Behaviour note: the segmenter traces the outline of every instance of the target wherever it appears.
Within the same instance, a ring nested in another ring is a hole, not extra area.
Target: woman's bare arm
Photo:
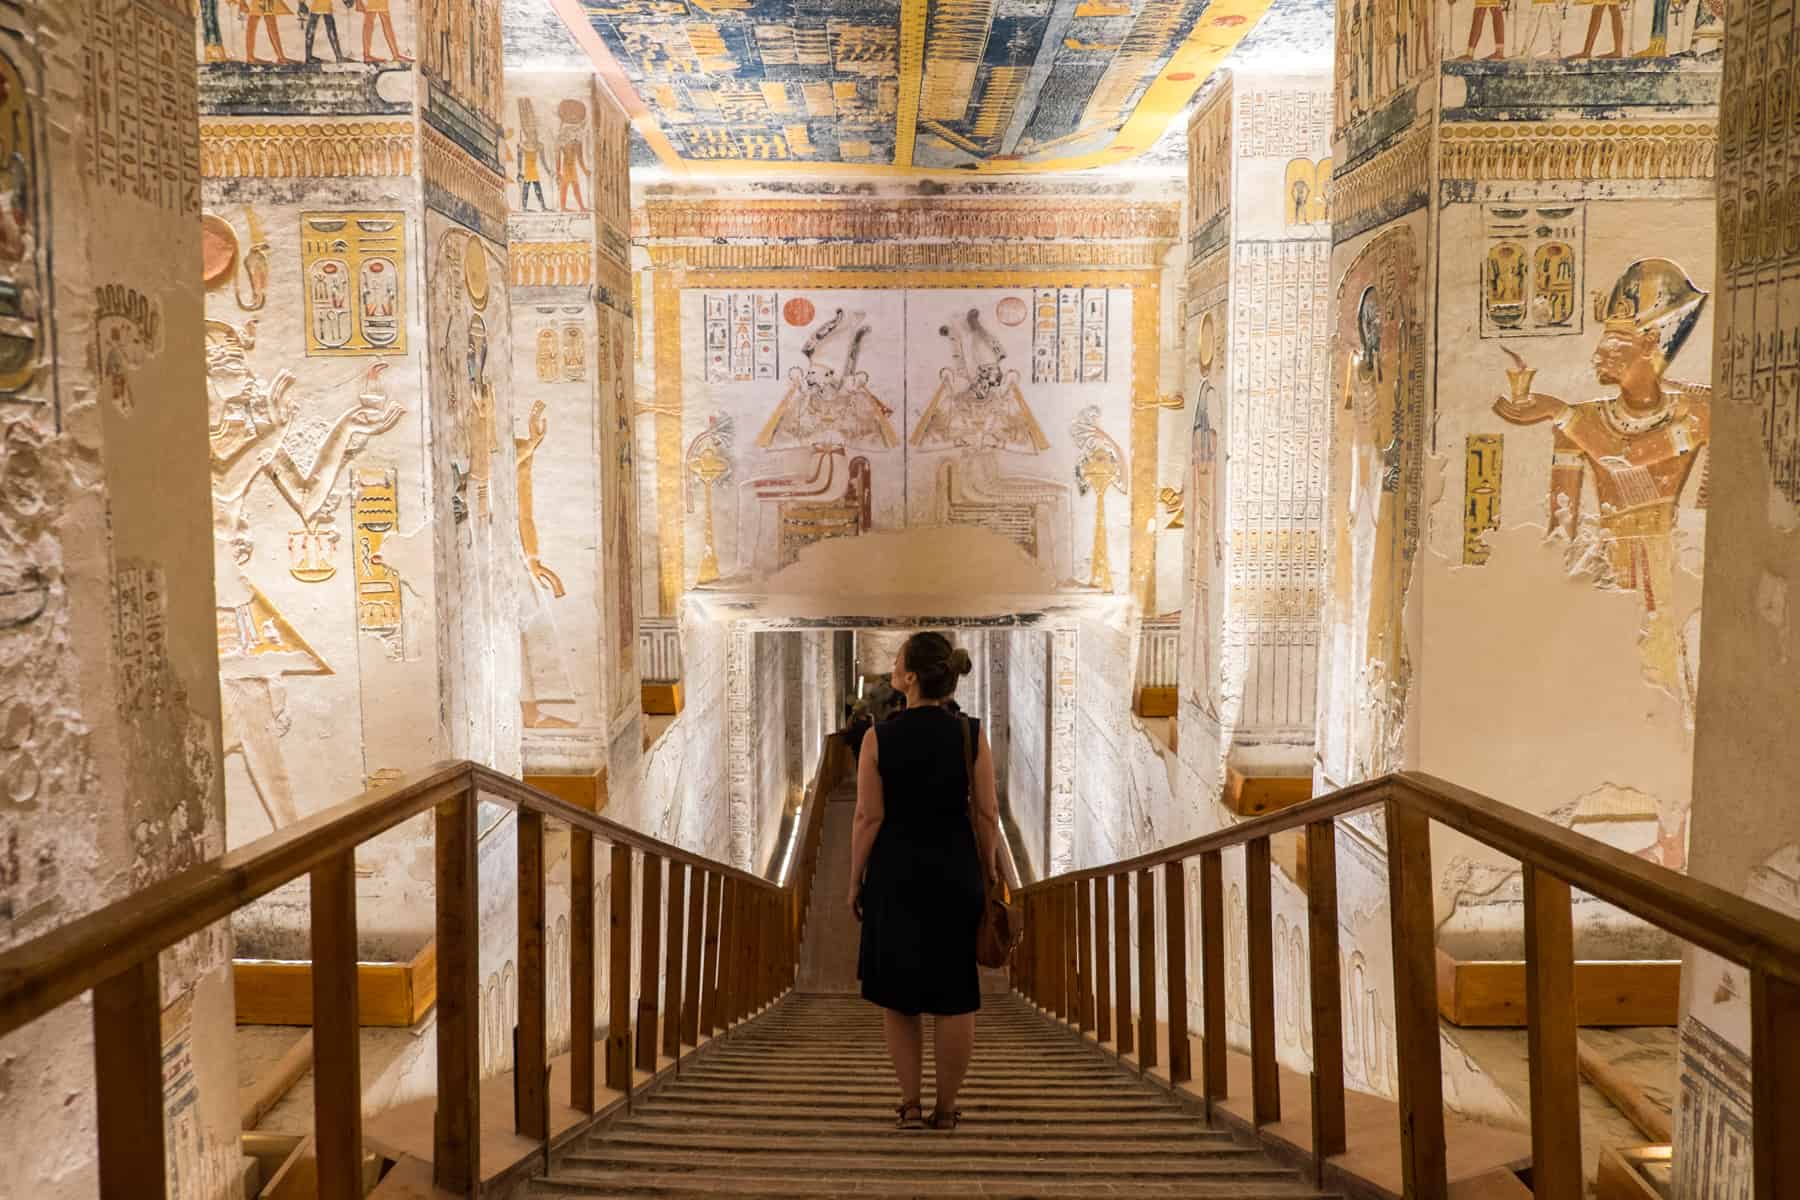
[[[872,727],[864,735],[858,765],[857,798],[853,829],[851,870],[847,903],[860,920],[859,897],[864,873],[875,840],[885,816],[883,789],[878,767],[878,739]]]
[[[990,879],[1001,877],[999,811],[993,759],[985,727],[980,732],[974,771],[973,787],[974,823],[979,855],[984,871]]]

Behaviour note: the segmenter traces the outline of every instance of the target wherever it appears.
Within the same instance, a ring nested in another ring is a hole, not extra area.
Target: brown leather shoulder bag
[[[984,863],[982,868],[986,884],[984,907],[976,938],[976,958],[981,967],[996,969],[1007,967],[1023,935],[1019,915],[1010,902],[1010,893],[1005,880],[999,873],[987,879],[988,865]],[[969,788],[967,805],[969,818],[978,850],[980,845],[979,822],[975,806],[974,789],[976,751],[970,720],[960,716]]]

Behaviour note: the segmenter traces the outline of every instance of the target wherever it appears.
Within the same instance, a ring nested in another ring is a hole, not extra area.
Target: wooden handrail
[[[1384,805],[1393,958],[1398,1097],[1403,1195],[1421,1200],[1446,1200],[1448,1184],[1438,1019],[1430,823],[1436,821],[1520,861],[1524,871],[1534,1186],[1541,1200],[1582,1195],[1574,1008],[1566,992],[1572,975],[1571,890],[1578,889],[1750,970],[1754,1200],[1800,1196],[1800,921],[1457,785],[1417,772],[1387,775],[1151,853],[1038,881],[1019,891],[1029,933],[1014,974],[1017,989],[1046,1011],[1084,1030],[1106,973],[1093,968],[1110,938],[1089,925],[1107,911],[1087,898],[1113,889],[1111,940],[1117,951],[1116,1042],[1120,1054],[1132,1052],[1127,960],[1135,884],[1139,991],[1136,1053],[1140,1068],[1156,1065],[1157,963],[1166,965],[1171,1087],[1186,1078],[1187,921],[1198,916],[1203,977],[1201,1095],[1209,1109],[1227,1097],[1222,852],[1242,847],[1246,856],[1251,1053],[1249,1124],[1260,1126],[1281,1120],[1275,1047],[1270,906],[1270,837],[1304,828],[1308,845],[1308,936],[1313,1045],[1313,1152],[1321,1184],[1330,1159],[1347,1151],[1342,1020],[1337,961],[1336,818]],[[1198,913],[1188,907],[1182,863],[1200,859]],[[1166,911],[1160,938],[1153,918],[1155,874],[1161,867]]]
[[[367,841],[426,813],[435,819],[438,1084],[434,1174],[438,1187],[471,1195],[480,1181],[477,806],[484,799],[511,806],[521,814],[517,865],[520,951],[516,1131],[539,1142],[549,1138],[544,819],[569,827],[572,866],[571,1029],[593,1024],[599,933],[592,919],[596,840],[610,844],[613,875],[608,951],[613,992],[606,1083],[630,1097],[633,1024],[640,1068],[655,1069],[659,1050],[680,1059],[701,1040],[757,1014],[791,988],[798,960],[795,898],[810,886],[811,860],[782,886],[627,828],[475,762],[444,763],[401,777],[0,953],[0,1038],[92,990],[95,997],[96,1102],[101,1199],[163,1200],[158,961],[162,951],[301,876],[310,876],[313,912],[317,1148],[321,1197],[359,1196],[362,1157],[357,1043],[355,850]],[[590,1114],[595,1108],[594,1043],[573,1033],[570,1106]],[[828,748],[813,784],[810,812],[817,814],[841,767]],[[634,1023],[629,931],[641,917],[642,953]]]
[[[1800,986],[1800,921],[1703,881],[1687,876],[1461,786],[1420,772],[1401,772],[1368,781],[1165,848],[1113,863],[1052,876],[1020,889],[1021,894],[1195,858],[1394,800],[1516,859],[1548,871],[1579,889],[1722,957]]]

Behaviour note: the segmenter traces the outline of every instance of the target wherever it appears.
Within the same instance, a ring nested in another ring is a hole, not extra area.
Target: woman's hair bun
[[[941,700],[952,695],[960,678],[972,671],[972,660],[967,651],[954,645],[941,633],[928,631],[912,635],[903,646],[902,657],[905,667],[918,677],[921,696],[926,699]]]

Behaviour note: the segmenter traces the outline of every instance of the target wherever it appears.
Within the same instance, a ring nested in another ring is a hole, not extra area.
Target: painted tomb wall
[[[1700,696],[1694,731],[1694,787],[1688,869],[1697,877],[1791,916],[1800,916],[1800,824],[1791,796],[1800,761],[1792,733],[1796,717],[1792,659],[1798,645],[1790,589],[1800,570],[1800,456],[1796,456],[1796,325],[1800,228],[1790,199],[1800,187],[1794,182],[1791,13],[1764,2],[1731,7],[1720,106],[1717,267],[1712,349],[1717,398],[1709,455],[1704,628]],[[1691,949],[1684,961],[1680,1096],[1675,1115],[1675,1196],[1750,1196],[1750,980],[1745,970]]]
[[[1158,425],[1164,343],[1161,263],[1172,211],[1154,196],[1125,193],[1109,205],[1083,196],[1048,204],[954,196],[916,198],[895,188],[862,198],[771,199],[769,192],[705,197],[664,189],[646,198],[643,219],[651,277],[645,315],[653,396],[639,448],[657,464],[654,486],[644,487],[645,523],[656,528],[655,604],[665,615],[690,587],[759,592],[809,546],[867,532],[902,533],[952,525],[978,529],[1008,564],[1023,558],[1054,588],[1153,597]],[[942,569],[923,537],[890,542],[927,592]],[[845,550],[827,545],[817,563],[839,562]]]
[[[1415,700],[1422,727],[1412,764],[1676,870],[1686,868],[1704,545],[1711,491],[1712,329],[1717,310],[1713,207],[1721,6],[1658,3],[1587,6],[1565,15],[1554,5],[1446,12],[1437,156],[1435,396],[1424,449],[1426,518],[1415,578],[1424,598]],[[1511,956],[1522,947],[1522,882],[1516,862],[1440,830],[1434,846],[1444,947],[1463,956]],[[1578,954],[1604,958],[1672,956],[1673,940],[1586,897],[1577,902]]]
[[[0,948],[18,944],[224,851],[226,827],[207,516],[202,301],[195,268],[200,254],[200,177],[194,78],[185,67],[194,18],[183,4],[0,4],[0,105],[8,179],[0,236],[0,690],[6,695],[0,770]],[[231,929],[220,923],[164,953],[159,964],[168,1194],[186,1200],[216,1200],[236,1192],[238,1105],[230,975]],[[0,1170],[18,1194],[62,1200],[96,1192],[91,997],[84,996],[0,1044],[0,1120],[8,1129]]]

